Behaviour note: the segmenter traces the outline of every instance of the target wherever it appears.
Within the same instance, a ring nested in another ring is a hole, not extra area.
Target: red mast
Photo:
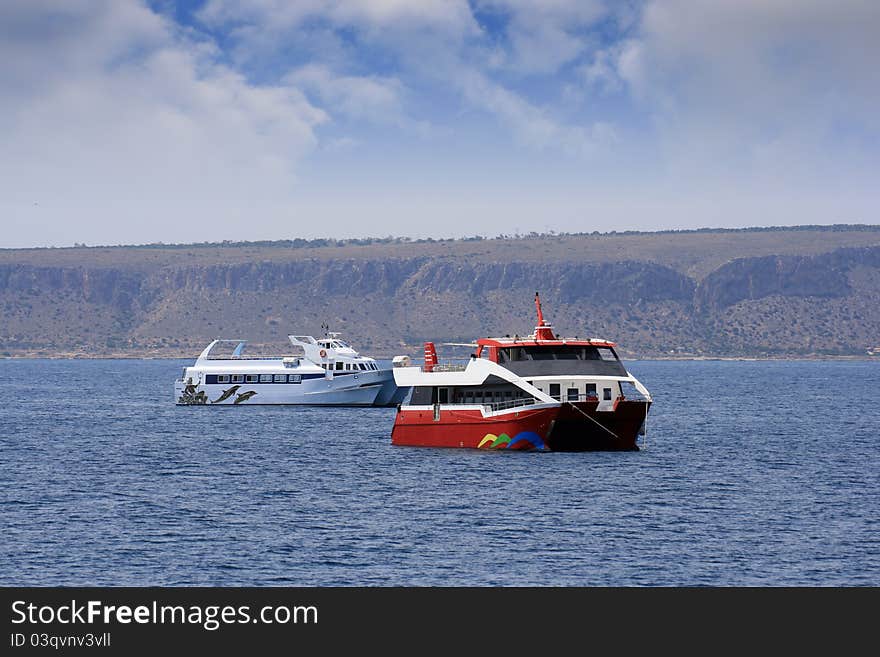
[[[549,323],[544,320],[541,305],[539,294],[540,293],[536,292],[535,301],[537,312],[537,317],[538,321],[535,330],[535,340],[555,340],[556,338]]]

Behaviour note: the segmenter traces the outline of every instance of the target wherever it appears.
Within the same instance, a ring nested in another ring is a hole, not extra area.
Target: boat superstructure
[[[364,406],[393,406],[401,402],[408,391],[397,387],[390,367],[383,367],[375,359],[361,355],[339,337],[337,332],[319,340],[309,336],[289,335],[293,354],[286,356],[252,356],[245,353],[247,340],[216,339],[206,347],[192,366],[184,368],[181,378],[175,381],[175,401],[179,405],[226,404],[274,404]]]
[[[557,450],[636,450],[638,436],[643,432],[652,399],[648,390],[628,372],[617,356],[615,343],[602,339],[570,339],[557,337],[543,315],[539,296],[536,292],[537,325],[532,335],[481,339],[474,343],[475,350],[465,365],[439,365],[433,343],[425,343],[425,366],[394,368],[394,377],[399,386],[412,387],[411,399],[399,407],[392,433],[392,442],[398,445]]]

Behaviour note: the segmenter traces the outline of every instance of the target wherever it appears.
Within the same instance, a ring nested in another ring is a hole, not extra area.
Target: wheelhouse
[[[485,357],[521,376],[547,376],[557,374],[581,376],[624,376],[628,375],[614,348],[614,343],[603,341],[519,341],[515,339],[503,340],[479,340],[476,357]]]

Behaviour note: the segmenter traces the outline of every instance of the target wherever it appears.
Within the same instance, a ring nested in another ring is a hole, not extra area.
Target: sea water
[[[395,410],[249,406],[177,407],[171,385],[186,360],[1,360],[0,365],[0,585],[398,585],[880,585],[880,362],[631,362],[628,367],[655,394],[644,449],[631,453],[532,453],[396,447],[389,443]]]

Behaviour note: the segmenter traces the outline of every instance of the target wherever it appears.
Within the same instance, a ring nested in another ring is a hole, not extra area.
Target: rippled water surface
[[[3,403],[0,412],[0,585],[880,585],[880,362],[633,362],[628,366],[655,394],[646,448],[636,453],[514,453],[392,447],[389,439],[395,409],[331,409],[280,407],[176,407],[171,384],[184,362],[164,360],[1,360]]]

